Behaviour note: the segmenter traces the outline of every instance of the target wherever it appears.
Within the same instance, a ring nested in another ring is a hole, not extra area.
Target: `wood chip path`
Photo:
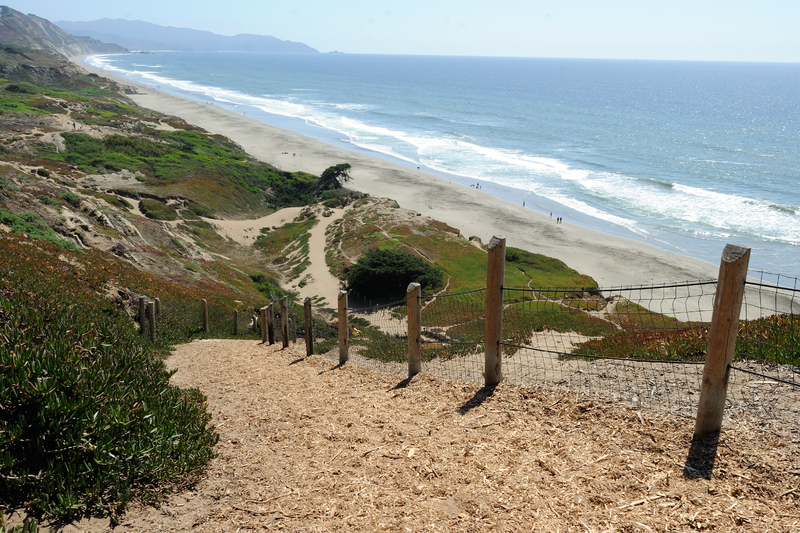
[[[172,379],[177,385],[198,387],[206,396],[221,439],[207,477],[191,491],[175,495],[160,508],[132,508],[114,531],[128,532],[363,531],[551,532],[800,531],[800,462],[797,440],[792,441],[731,426],[722,434],[711,480],[684,475],[693,422],[559,392],[500,385],[490,395],[477,384],[449,381],[423,373],[411,380],[317,357],[305,358],[302,344],[283,350],[249,341],[209,340],[179,346],[167,363],[179,370]],[[96,520],[67,527],[64,531],[102,531],[104,526]]]

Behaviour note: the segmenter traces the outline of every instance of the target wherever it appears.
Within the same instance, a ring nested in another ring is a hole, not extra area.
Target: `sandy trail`
[[[280,226],[293,221],[304,207],[291,207],[282,209],[271,214],[257,219],[241,220],[219,219],[202,219],[217,227],[219,232],[223,237],[232,239],[237,242],[245,246],[251,246],[260,233],[260,229],[266,227]]]
[[[321,297],[325,299],[329,307],[336,308],[338,295],[340,288],[340,281],[330,273],[325,257],[326,237],[325,232],[332,223],[344,216],[346,209],[336,209],[330,217],[319,217],[320,222],[314,226],[310,232],[309,247],[309,265],[301,278],[307,282],[304,287],[292,287],[298,291],[301,301],[308,297]]]

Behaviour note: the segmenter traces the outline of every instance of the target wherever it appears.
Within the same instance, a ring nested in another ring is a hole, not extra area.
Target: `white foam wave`
[[[648,220],[664,227],[678,228],[701,235],[719,236],[746,233],[765,239],[786,242],[800,242],[800,223],[796,209],[776,209],[763,201],[680,184],[665,187],[663,183],[610,172],[598,172],[573,166],[561,159],[487,146],[459,132],[445,133],[407,130],[403,127],[379,124],[368,114],[375,107],[350,103],[313,102],[298,95],[287,98],[249,95],[238,91],[170,78],[162,73],[140,70],[128,71],[112,65],[108,56],[95,56],[86,60],[96,67],[138,77],[151,83],[171,86],[177,89],[235,105],[252,105],[268,113],[297,118],[346,135],[354,145],[437,170],[481,181],[490,181],[536,194],[590,216],[643,233],[647,232],[637,220]],[[716,160],[712,163],[740,165],[733,161]]]

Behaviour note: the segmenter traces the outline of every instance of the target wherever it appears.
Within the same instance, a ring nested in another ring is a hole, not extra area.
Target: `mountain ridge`
[[[84,36],[111,42],[130,49],[139,50],[221,51],[238,51],[280,53],[319,53],[319,51],[303,43],[279,39],[269,35],[241,34],[233,36],[225,36],[202,30],[164,26],[139,20],[133,21],[125,19],[110,19],[106,18],[94,21],[58,21],[54,24],[74,36]]]

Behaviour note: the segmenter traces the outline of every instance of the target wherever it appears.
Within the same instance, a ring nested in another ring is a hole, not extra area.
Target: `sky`
[[[262,34],[304,43],[325,53],[334,50],[350,53],[597,58],[681,60],[800,62],[800,0],[413,0],[391,1],[341,0],[214,0],[74,0],[6,0],[8,6],[24,13],[32,13],[52,21],[89,21],[107,18],[141,20],[162,25],[205,30],[224,35],[244,33]]]

